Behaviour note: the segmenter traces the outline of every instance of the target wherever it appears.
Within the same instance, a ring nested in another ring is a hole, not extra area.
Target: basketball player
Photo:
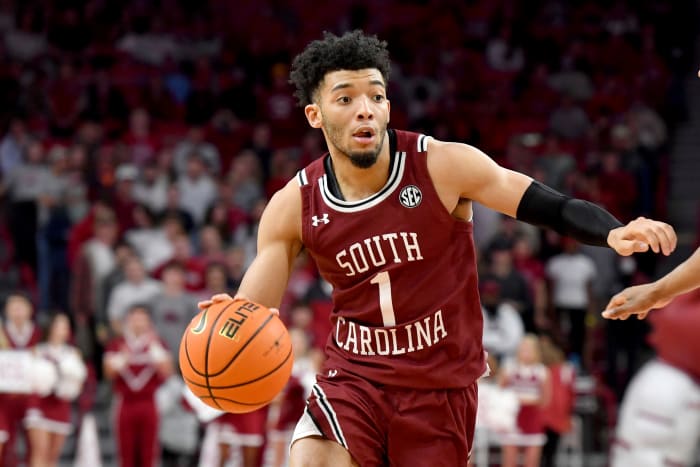
[[[108,344],[104,358],[104,375],[113,382],[113,389],[115,393],[114,426],[121,466],[128,467],[138,465],[144,467],[155,466],[160,453],[157,435],[159,422],[154,394],[158,388],[174,371],[171,357],[152,325],[149,308],[142,305],[131,305],[125,318],[123,335]]]
[[[597,205],[564,196],[521,174],[502,168],[476,148],[463,144],[438,141],[428,136],[388,128],[390,106],[386,91],[390,65],[386,43],[357,31],[338,37],[331,34],[311,43],[293,62],[291,78],[310,127],[322,129],[330,153],[308,165],[271,199],[259,224],[257,256],[244,275],[237,296],[278,308],[295,258],[303,247],[312,255],[323,278],[333,286],[333,330],[325,346],[326,360],[292,440],[291,466],[322,466],[379,465],[449,467],[466,465],[473,437],[477,394],[476,381],[486,370],[472,228],[472,200],[526,222],[551,228],[589,244],[608,246],[625,255],[649,249],[669,255],[677,240],[671,226],[641,217],[625,226]],[[220,294],[214,301],[231,298]],[[204,309],[213,301],[200,303]]]
[[[697,310],[698,296],[693,294],[680,298],[667,308],[653,314],[650,341],[658,356],[648,363],[634,376],[624,396],[612,451],[612,467],[619,467],[632,465],[641,467],[692,466],[700,435],[700,347],[698,339],[700,332],[700,315]],[[655,282],[627,288],[612,298],[602,316],[611,319],[626,319],[635,314],[642,320],[650,310],[663,307],[677,296],[700,287],[700,248],[693,255],[668,274]]]
[[[32,321],[33,308],[32,304],[26,296],[19,294],[11,294],[6,301],[4,311],[5,320],[0,327],[0,349],[13,350],[29,350],[41,341],[41,331]],[[0,393],[0,465],[14,466],[17,461],[14,450],[16,435],[22,424],[35,397],[31,394],[22,394]]]

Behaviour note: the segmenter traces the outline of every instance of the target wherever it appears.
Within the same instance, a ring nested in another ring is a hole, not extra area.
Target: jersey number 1
[[[384,271],[377,274],[371,279],[370,283],[379,285],[379,300],[383,323],[384,326],[395,326],[396,322],[392,299],[390,278],[388,271]]]

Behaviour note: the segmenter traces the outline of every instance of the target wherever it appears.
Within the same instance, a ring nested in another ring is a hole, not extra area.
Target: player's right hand
[[[612,297],[605,310],[602,314],[603,318],[625,320],[634,314],[640,320],[645,318],[651,309],[661,308],[668,304],[672,299],[667,297],[659,297],[655,283],[650,283],[631,287],[625,289],[621,292]]]
[[[236,294],[236,296],[232,297],[226,293],[218,294],[211,297],[211,299],[198,302],[198,307],[200,310],[204,310],[216,303],[233,300],[236,299],[249,300],[248,298],[240,294]],[[279,315],[279,310],[276,308],[269,308],[274,314]]]
[[[233,300],[233,297],[226,293],[218,294],[211,297],[211,299],[198,302],[198,308],[201,310],[205,310],[211,306],[215,303],[226,301]]]

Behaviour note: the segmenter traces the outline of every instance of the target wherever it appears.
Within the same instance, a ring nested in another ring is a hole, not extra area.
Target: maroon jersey
[[[156,391],[164,380],[159,374],[150,354],[150,346],[153,341],[151,336],[143,336],[139,338],[131,337],[120,337],[113,340],[106,349],[107,354],[118,352],[125,354],[127,358],[127,364],[114,379],[114,390],[122,397],[125,402],[137,400],[152,400]],[[159,341],[161,346],[165,347],[163,341]]]
[[[700,382],[700,338],[700,314],[698,308],[697,295],[693,301],[688,295],[688,298],[679,298],[665,309],[653,312],[651,318],[653,328],[649,341],[656,350],[659,357],[668,363],[688,373]]]
[[[3,324],[2,329],[7,339],[8,343],[10,349],[21,350],[30,349],[39,343],[41,339],[41,330],[30,321],[25,327],[21,329],[16,328],[12,323],[7,322]]]
[[[339,193],[328,155],[318,159],[296,174],[302,196],[302,229],[303,243],[315,260],[320,273],[333,287],[332,331],[326,345],[327,358],[323,372],[332,377],[337,371],[351,372],[376,383],[415,388],[469,387],[486,369],[482,344],[482,318],[477,289],[477,274],[471,222],[456,219],[447,211],[438,196],[427,168],[427,136],[389,129],[391,161],[388,182],[379,192],[361,201],[344,201]]]

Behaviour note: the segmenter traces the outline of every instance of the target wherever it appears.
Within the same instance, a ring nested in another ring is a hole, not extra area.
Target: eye
[[[344,104],[346,104],[350,103],[350,98],[347,96],[342,96],[337,99],[337,102]]]
[[[379,94],[374,96],[373,97],[374,101],[378,103],[384,102],[385,98],[383,95]]]

